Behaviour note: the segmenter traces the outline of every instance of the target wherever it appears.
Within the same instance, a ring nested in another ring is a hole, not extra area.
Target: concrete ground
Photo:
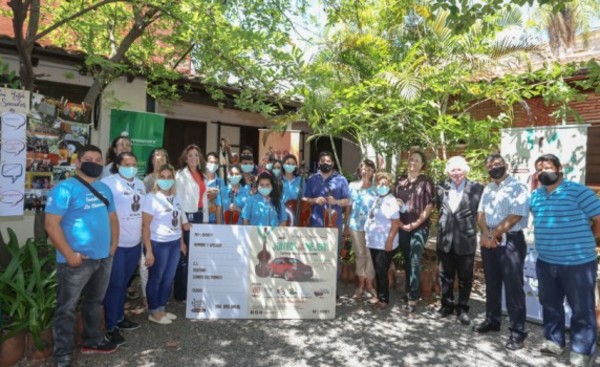
[[[514,352],[504,349],[508,336],[508,319],[503,320],[502,330],[484,335],[473,334],[470,327],[460,325],[453,316],[440,321],[433,315],[437,304],[421,305],[415,314],[410,315],[403,311],[399,294],[394,289],[389,309],[375,312],[368,304],[351,300],[355,287],[345,283],[338,283],[339,295],[335,319],[324,321],[303,321],[289,320],[275,321],[235,320],[191,321],[184,319],[185,306],[179,303],[170,305],[169,309],[180,317],[171,325],[163,326],[149,323],[139,301],[131,302],[129,311],[131,320],[143,324],[138,330],[123,333],[127,341],[116,353],[105,355],[87,355],[75,354],[75,366],[138,366],[143,367],[182,366],[430,366],[568,366],[568,353],[559,357],[542,355],[539,351],[542,334],[541,325],[528,323],[529,335],[524,349]],[[471,304],[471,315],[475,322],[480,322],[484,314],[484,303],[476,288]],[[50,359],[40,366],[52,366]],[[29,365],[24,361],[20,367]]]

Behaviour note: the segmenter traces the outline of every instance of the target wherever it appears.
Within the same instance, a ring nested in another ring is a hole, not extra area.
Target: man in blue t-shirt
[[[564,302],[565,296],[573,312],[570,325],[570,363],[576,366],[586,366],[593,362],[596,347],[597,331],[595,312],[595,294],[597,266],[595,237],[600,236],[600,201],[593,191],[581,184],[564,180],[560,160],[554,154],[546,154],[539,157],[535,163],[536,168],[541,163],[541,171],[538,176],[541,187],[534,191],[531,197],[530,206],[533,216],[535,243],[538,256],[536,267],[540,302],[543,307],[543,322],[545,339],[541,352],[561,355],[565,348],[565,323]]]
[[[79,151],[76,163],[78,175],[59,183],[50,191],[46,207],[45,229],[57,251],[57,305],[54,317],[54,357],[57,366],[71,366],[74,342],[75,313],[79,298],[83,296],[81,308],[84,320],[83,344],[82,353],[111,353],[117,349],[116,345],[105,340],[101,328],[101,307],[106,291],[111,273],[112,257],[118,245],[119,227],[112,194],[108,186],[98,180],[103,170],[102,151],[97,147],[89,144]]]

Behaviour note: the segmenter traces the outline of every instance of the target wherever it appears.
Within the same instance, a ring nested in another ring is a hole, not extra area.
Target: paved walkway
[[[398,293],[394,290],[389,310],[375,312],[366,303],[352,301],[353,287],[340,282],[336,319],[326,321],[285,321],[223,320],[190,322],[184,318],[184,304],[174,304],[169,309],[180,317],[173,325],[162,326],[149,323],[139,305],[132,310],[131,319],[143,325],[137,330],[123,333],[128,342],[111,355],[82,355],[77,352],[75,366],[144,366],[148,367],[195,366],[413,366],[567,366],[568,353],[561,357],[543,356],[538,350],[542,335],[540,325],[528,323],[530,333],[525,348],[516,352],[509,352],[503,347],[508,337],[508,320],[504,320],[501,332],[484,335],[475,335],[469,327],[460,325],[453,316],[441,322],[434,317],[435,305],[421,306],[415,315],[408,315],[402,311]],[[476,293],[472,302],[471,316],[478,322],[484,313],[484,303]],[[42,366],[53,366],[50,360]]]

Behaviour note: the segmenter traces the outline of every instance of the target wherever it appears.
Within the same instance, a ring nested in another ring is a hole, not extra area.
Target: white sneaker
[[[159,319],[154,318],[151,314],[148,318],[149,321],[159,324],[164,325],[170,324],[173,322],[166,316]]]
[[[590,356],[571,351],[570,354],[570,361],[569,361],[571,366],[584,367],[592,366],[594,361],[593,360]]]
[[[169,312],[166,312],[166,318],[168,318],[170,320],[176,320],[177,318],[178,317],[174,314]]]
[[[558,355],[557,356],[564,354],[565,348],[561,347],[557,344],[549,340],[545,340],[543,343],[541,349],[540,347],[540,352],[546,354]]]

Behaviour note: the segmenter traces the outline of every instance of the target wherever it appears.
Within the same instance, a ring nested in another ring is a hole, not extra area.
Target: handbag
[[[98,198],[108,209],[109,203],[109,201],[100,193],[92,186],[86,181],[76,174],[74,177],[76,179],[92,192],[96,198]]]

